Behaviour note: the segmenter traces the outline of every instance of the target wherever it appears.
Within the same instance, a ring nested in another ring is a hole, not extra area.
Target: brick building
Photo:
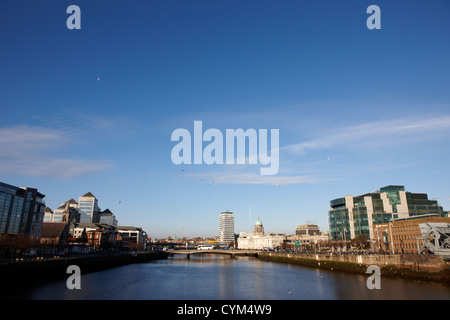
[[[415,216],[398,219],[391,222],[376,224],[375,223],[373,231],[375,236],[373,249],[377,252],[404,253],[418,253],[421,246],[422,240],[420,239],[422,236],[419,226],[420,223],[432,223],[441,222],[450,223],[450,218],[446,217],[441,217],[436,214],[429,214],[427,215]]]

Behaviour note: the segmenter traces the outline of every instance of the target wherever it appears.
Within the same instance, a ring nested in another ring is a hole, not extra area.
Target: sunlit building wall
[[[435,200],[429,200],[427,194],[406,192],[404,186],[391,185],[383,187],[376,191],[358,196],[347,196],[335,199],[330,201],[330,209],[328,213],[331,240],[348,240],[353,239],[359,236],[364,236],[370,239],[374,239],[373,226],[375,224],[390,222],[395,219],[404,218],[426,214],[437,214],[442,217],[444,212]]]
[[[233,213],[229,211],[225,211],[219,214],[219,242],[223,245],[228,245],[232,242],[234,243],[235,239],[234,230],[234,213]]]

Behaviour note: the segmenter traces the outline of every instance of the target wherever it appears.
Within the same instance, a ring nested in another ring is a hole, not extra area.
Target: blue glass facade
[[[444,212],[441,206],[434,200],[428,200],[428,195],[421,193],[414,193],[406,192],[404,186],[392,186],[381,187],[379,191],[358,196],[338,198],[330,201],[329,219],[330,235],[330,240],[348,240],[360,236],[364,236],[370,239],[374,238],[373,231],[373,225],[381,223],[391,222],[399,217],[398,207],[406,208],[406,215],[411,216],[435,213],[440,216],[444,216]],[[401,213],[405,216],[405,210]]]
[[[88,193],[83,196],[79,198],[78,207],[79,217],[79,222],[82,223],[98,223],[97,218],[98,220],[98,214],[100,210],[98,207],[98,200],[90,193]]]
[[[4,183],[0,183],[0,234],[13,234],[11,235],[26,234],[31,236],[34,238],[39,238],[40,236],[45,209],[45,204],[43,199],[45,196],[37,191],[37,189],[29,188],[21,188],[9,185]]]

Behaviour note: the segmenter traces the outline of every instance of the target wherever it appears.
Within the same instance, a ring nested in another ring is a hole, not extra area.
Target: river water
[[[179,258],[172,258],[144,263],[132,264],[92,273],[81,274],[81,289],[68,290],[65,278],[29,288],[18,288],[17,292],[11,292],[10,298],[41,300],[130,300],[247,300],[343,300],[360,299],[443,300],[450,300],[450,288],[440,284],[398,279],[381,278],[381,289],[368,289],[366,283],[368,276],[306,267],[294,265],[262,261],[252,258],[240,258],[232,259],[226,256],[215,255],[192,256],[190,260]]]

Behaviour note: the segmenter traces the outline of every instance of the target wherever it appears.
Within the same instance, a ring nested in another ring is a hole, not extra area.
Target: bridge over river
[[[232,259],[236,256],[251,256],[256,257],[258,256],[258,252],[254,250],[230,250],[218,249],[200,250],[196,249],[186,250],[177,249],[177,250],[172,249],[167,251],[170,255],[186,255],[187,259],[190,259],[190,255],[194,254],[198,255],[211,254],[220,254],[229,255]]]

